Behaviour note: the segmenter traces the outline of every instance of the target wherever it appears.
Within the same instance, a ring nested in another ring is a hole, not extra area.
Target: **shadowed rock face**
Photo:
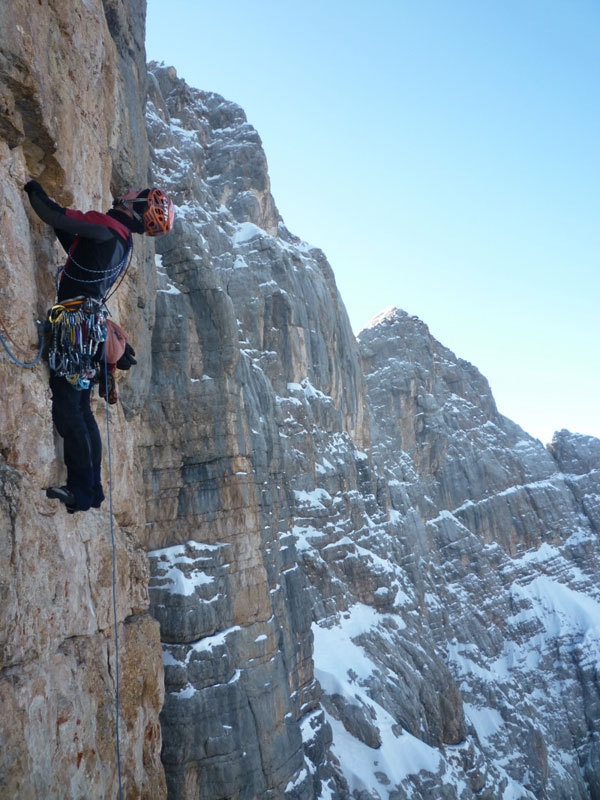
[[[498,412],[485,377],[432,338],[424,323],[392,308],[355,340],[324,254],[289,233],[273,204],[261,141],[240,108],[218,96],[189,88],[171,68],[152,66],[147,117],[156,179],[168,185],[179,208],[176,235],[159,242],[157,314],[153,335],[152,377],[138,457],[144,471],[153,614],[161,621],[167,697],[162,715],[166,777],[172,797],[360,797],[497,798],[506,790],[522,797],[593,797],[597,770],[592,731],[598,696],[589,654],[598,650],[599,633],[589,617],[597,601],[598,454],[595,440],[560,432],[548,450]],[[587,637],[588,655],[576,648]]]
[[[119,381],[120,403],[110,409],[111,469],[116,560],[122,778],[126,798],[428,798],[594,798],[600,796],[598,734],[600,456],[598,440],[560,431],[547,450],[498,412],[485,378],[435,340],[421,321],[393,308],[355,339],[325,254],[289,233],[273,201],[261,140],[238,105],[187,86],[171,68],[144,65],[142,0],[89,0],[71,8],[9,0],[0,34],[0,183],[4,200],[0,226],[0,318],[21,344],[36,342],[35,322],[53,301],[53,271],[60,257],[52,236],[31,214],[21,186],[31,174],[61,203],[103,211],[123,188],[154,182],[170,190],[178,208],[175,232],[155,243],[137,239],[134,261],[110,309],[130,334],[139,364]],[[115,738],[115,667],[110,520],[107,510],[69,517],[44,497],[42,487],[62,482],[60,444],[51,431],[46,365],[21,371],[1,356],[0,469],[0,797],[117,797]]]

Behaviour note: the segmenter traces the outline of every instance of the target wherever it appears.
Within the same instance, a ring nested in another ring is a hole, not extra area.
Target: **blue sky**
[[[600,436],[600,313],[600,2],[589,0],[310,0],[296,3],[268,0],[229,0],[221,4],[182,0],[148,0],[147,57],[174,67],[190,86],[218,93],[241,105],[262,139],[268,161],[273,196],[288,229],[326,253],[356,332],[391,304],[421,318],[440,342],[477,366],[488,379],[500,411],[546,443],[559,428]]]

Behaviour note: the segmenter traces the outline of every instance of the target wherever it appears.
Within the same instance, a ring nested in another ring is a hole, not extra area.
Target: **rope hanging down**
[[[119,643],[118,634],[117,594],[116,586],[117,578],[116,544],[114,528],[112,490],[112,462],[110,432],[110,423],[108,394],[107,392],[106,403],[106,429],[109,482],[109,501],[110,531],[112,554],[112,597],[115,647],[115,714],[117,770],[118,772],[119,800],[123,798],[120,746],[120,729],[119,725],[120,703]],[[41,359],[45,343],[43,334],[41,338],[39,351],[35,359],[30,362],[25,362],[17,358],[11,351],[4,337],[4,334],[18,350],[23,350],[12,339],[8,333],[2,321],[0,319],[0,328],[4,333],[0,332],[0,341],[11,358],[19,367],[34,367]],[[108,384],[108,364],[105,359],[104,364],[106,386]]]
[[[120,745],[120,729],[119,724],[120,702],[119,644],[118,633],[117,604],[117,593],[116,588],[117,576],[116,547],[113,516],[112,481],[112,465],[108,392],[107,392],[105,404],[106,410],[106,429],[108,473],[109,481],[109,502],[110,530],[112,553],[112,595],[115,650],[115,715],[117,771],[118,769],[119,800],[123,798],[122,787]],[[105,359],[104,365],[106,386],[108,386],[108,365]]]
[[[44,342],[43,327],[41,331],[40,336],[39,350],[34,360],[27,362],[19,359],[11,350],[6,340],[7,338],[16,349],[22,352],[26,351],[16,344],[8,332],[3,322],[0,319],[0,342],[11,359],[17,366],[25,368],[31,368],[36,366],[41,359],[43,353],[45,341]]]

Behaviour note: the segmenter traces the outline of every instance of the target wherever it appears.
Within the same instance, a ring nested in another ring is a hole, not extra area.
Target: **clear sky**
[[[228,0],[222,3],[193,0],[148,0],[147,57],[172,66],[191,87],[216,92],[241,105],[262,139],[268,161],[273,197],[289,230],[326,252],[356,333],[391,304],[421,318],[439,341],[478,367],[488,379],[500,411],[546,443],[560,428],[600,437],[600,8],[599,0],[302,0]]]

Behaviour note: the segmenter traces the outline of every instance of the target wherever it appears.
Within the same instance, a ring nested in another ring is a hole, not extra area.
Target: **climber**
[[[99,364],[104,356],[108,363],[107,321],[105,304],[108,293],[127,268],[132,246],[132,233],[160,236],[171,231],[174,218],[173,203],[167,194],[156,188],[133,190],[115,200],[111,209],[105,214],[93,211],[83,212],[62,207],[49,197],[38,182],[30,179],[24,187],[34,211],[46,223],[52,226],[58,239],[68,255],[57,280],[57,302],[50,312],[51,329],[49,350],[50,386],[52,397],[52,418],[59,434],[64,440],[64,459],[67,470],[66,486],[47,488],[47,497],[61,501],[69,513],[100,507],[104,499],[101,477],[102,444],[99,430],[90,405],[91,383],[108,368]],[[128,369],[136,362],[134,349],[127,342],[117,363],[119,369]]]

